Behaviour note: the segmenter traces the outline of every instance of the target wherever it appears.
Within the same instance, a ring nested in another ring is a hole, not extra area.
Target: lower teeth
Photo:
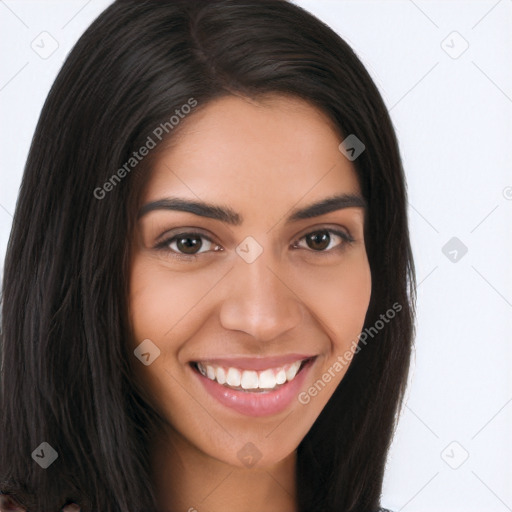
[[[273,391],[279,388],[283,385],[286,384],[286,381],[284,384],[278,385],[277,385],[273,388],[261,388],[245,389],[241,387],[233,387],[226,384],[222,384],[222,386],[226,387],[226,388],[238,391],[248,392],[255,393],[265,393]]]

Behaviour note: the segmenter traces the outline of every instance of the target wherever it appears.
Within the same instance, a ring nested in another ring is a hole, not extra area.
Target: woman
[[[405,181],[394,131],[382,98],[360,61],[340,37],[307,12],[283,0],[148,1],[117,0],[90,26],[68,57],[43,107],[27,162],[6,259],[3,291],[1,489],[7,500],[31,512],[57,510],[65,506],[100,511],[199,510],[376,512],[379,508],[385,462],[406,385],[413,334],[415,277],[407,226]]]

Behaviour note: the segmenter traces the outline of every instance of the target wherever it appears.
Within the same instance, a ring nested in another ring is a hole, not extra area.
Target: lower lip
[[[204,376],[196,370],[192,369],[193,373],[199,378],[208,393],[224,405],[242,414],[255,417],[260,416],[268,416],[277,414],[285,410],[298,395],[305,379],[315,359],[311,359],[305,363],[303,367],[292,381],[287,382],[274,391],[264,392],[247,392],[234,390],[218,383]]]

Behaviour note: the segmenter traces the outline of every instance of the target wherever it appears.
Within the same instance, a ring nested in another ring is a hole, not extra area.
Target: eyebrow
[[[141,208],[138,214],[138,219],[150,212],[158,210],[167,210],[188,212],[200,216],[210,218],[232,225],[237,226],[243,223],[243,217],[229,207],[219,206],[200,201],[169,197],[148,203]],[[317,217],[335,211],[347,208],[356,207],[366,209],[368,205],[362,196],[355,194],[342,194],[326,198],[320,201],[299,209],[294,209],[286,220],[287,224],[301,220]]]

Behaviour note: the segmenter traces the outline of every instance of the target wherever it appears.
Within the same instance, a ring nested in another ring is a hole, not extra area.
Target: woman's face
[[[170,425],[170,434],[200,454],[240,467],[271,466],[291,454],[312,426],[346,372],[363,325],[371,294],[371,277],[363,238],[364,209],[355,169],[338,148],[342,140],[323,113],[301,100],[276,95],[262,103],[231,96],[213,102],[183,121],[176,143],[159,157],[145,191],[134,244],[130,281],[130,315],[133,332],[133,349],[143,362],[134,359],[137,377]]]

